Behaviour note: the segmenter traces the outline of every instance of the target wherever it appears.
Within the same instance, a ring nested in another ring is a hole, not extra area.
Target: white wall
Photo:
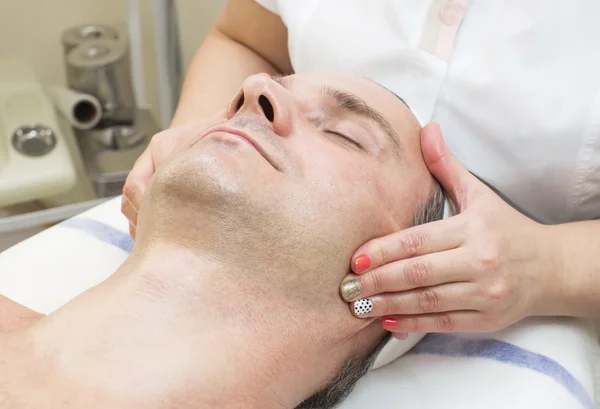
[[[25,58],[33,64],[40,79],[46,84],[65,84],[65,70],[60,36],[64,29],[73,25],[91,23],[112,25],[125,32],[126,22],[126,0],[0,0],[0,57],[16,56]],[[185,68],[208,29],[226,0],[179,0],[177,3],[180,21],[180,35]],[[158,110],[155,64],[152,0],[142,0],[142,17],[144,41],[144,56],[146,71],[146,86],[147,94],[156,118]]]

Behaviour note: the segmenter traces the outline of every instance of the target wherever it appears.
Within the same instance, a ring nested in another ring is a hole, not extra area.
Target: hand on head
[[[357,289],[349,301],[367,299],[372,306],[371,311],[361,317],[383,317],[384,328],[401,335],[410,332],[483,332],[499,330],[525,317],[539,313],[544,291],[554,266],[546,261],[552,260],[552,248],[545,234],[545,228],[514,210],[459,163],[446,146],[438,125],[430,124],[423,129],[421,138],[424,159],[430,171],[443,186],[457,213],[448,219],[414,227],[371,240],[356,250],[352,260],[353,274],[343,281],[358,280],[352,285]]]

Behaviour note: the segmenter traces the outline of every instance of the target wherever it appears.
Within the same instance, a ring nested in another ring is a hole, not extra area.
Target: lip
[[[237,136],[244,140],[248,143],[252,145],[275,169],[279,170],[278,166],[276,166],[270,156],[263,148],[258,141],[257,141],[248,134],[238,129],[227,127],[220,126],[209,130],[204,136],[204,137],[217,132],[221,132],[226,133]]]

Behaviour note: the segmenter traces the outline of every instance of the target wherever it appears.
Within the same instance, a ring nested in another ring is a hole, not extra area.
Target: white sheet
[[[359,382],[356,389],[342,405],[342,409],[451,408],[523,408],[590,409],[594,407],[599,350],[593,326],[586,320],[537,318],[527,320],[500,333],[484,335],[428,335],[403,357],[371,372]],[[41,313],[50,313],[83,291],[108,277],[126,258],[132,247],[127,231],[127,221],[120,215],[120,197],[39,234],[0,254],[0,293]],[[395,345],[405,350],[411,343]]]

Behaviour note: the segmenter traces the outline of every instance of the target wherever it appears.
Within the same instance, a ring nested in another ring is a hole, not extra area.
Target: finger
[[[456,282],[469,281],[476,275],[478,270],[469,257],[469,252],[465,247],[452,250],[435,253],[386,264],[359,276],[355,275],[349,275],[342,282],[340,292],[344,300],[348,302],[359,298],[363,298],[378,294],[401,292],[418,288],[429,287]]]
[[[127,197],[123,194],[121,205],[121,212],[128,220],[131,225],[136,226],[138,217],[138,211],[131,203]]]
[[[381,317],[400,314],[405,315],[427,314],[463,310],[479,310],[482,302],[476,295],[473,283],[459,282],[398,293],[378,295],[358,300],[350,304],[351,311],[358,317],[365,318]]]
[[[168,129],[160,132],[153,136],[148,146],[136,161],[132,169],[126,179],[123,189],[123,196],[129,200],[131,206],[138,212],[141,204],[142,198],[149,184],[150,180],[156,171],[175,150],[188,131],[192,128],[192,124],[175,129]]]
[[[423,315],[403,316],[405,315],[386,317],[385,321],[389,331],[401,333],[427,333],[450,332],[478,332],[485,328],[481,326],[482,316],[480,312],[476,311],[454,311],[448,312]]]
[[[398,332],[392,332],[392,336],[397,339],[403,341],[407,339],[408,335],[409,334]]]
[[[127,216],[130,221],[137,223],[137,214],[144,194],[149,182],[155,171],[154,163],[151,151],[151,147],[148,147],[142,154],[135,163],[133,168],[126,179],[123,189],[122,212]],[[130,214],[125,214],[124,210],[128,210]]]
[[[423,128],[421,135],[421,143],[424,160],[429,170],[432,174],[441,184],[455,205],[459,213],[463,211],[472,197],[475,196],[477,190],[485,187],[485,185],[469,172],[454,156],[448,148],[445,142],[439,125],[435,123],[431,123]]]
[[[137,229],[136,228],[133,224],[129,223],[129,232],[132,239],[135,240],[136,236]]]
[[[464,231],[462,227],[463,222],[461,217],[454,217],[433,222],[410,228],[385,236],[373,239],[358,248],[354,254],[351,262],[352,270],[358,274],[364,273],[387,263],[417,256],[454,249],[460,246],[464,240]]]

